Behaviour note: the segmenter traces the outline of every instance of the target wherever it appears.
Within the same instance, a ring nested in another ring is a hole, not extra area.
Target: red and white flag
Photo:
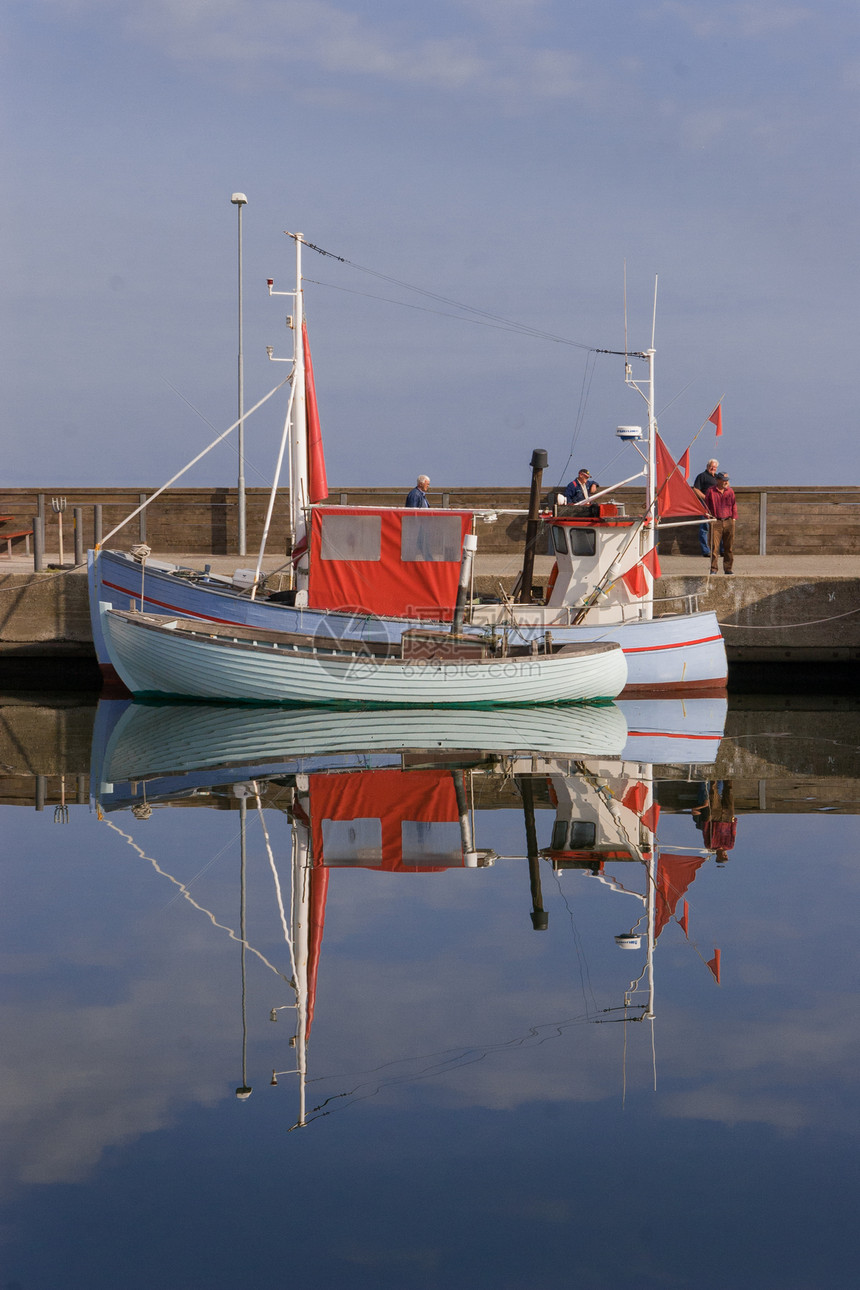
[[[644,571],[647,569],[655,580],[661,576],[657,547],[654,546],[633,566],[622,575],[622,579],[631,595],[638,598],[645,596],[648,591],[648,582]]]

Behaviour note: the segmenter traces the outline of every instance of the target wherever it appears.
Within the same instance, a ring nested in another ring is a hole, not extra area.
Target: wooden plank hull
[[[210,634],[202,627],[196,633],[156,617],[115,611],[106,615],[112,659],[125,685],[134,694],[179,696],[211,700],[264,703],[389,705],[394,707],[461,706],[507,704],[519,705],[602,701],[617,697],[626,682],[627,668],[623,653],[616,645],[570,647],[555,654],[486,659],[433,659],[387,658],[318,645],[311,649],[295,647],[275,632],[263,641]]]

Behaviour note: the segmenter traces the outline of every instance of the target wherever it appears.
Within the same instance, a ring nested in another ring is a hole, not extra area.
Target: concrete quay
[[[717,612],[731,663],[852,663],[860,659],[860,555],[829,555],[824,551],[819,555],[744,555],[736,557],[734,575],[711,574],[705,557],[688,555],[661,555],[662,575],[656,586],[656,612],[670,612],[694,603]],[[0,558],[0,689],[11,660],[93,659],[85,569],[52,568],[35,575],[31,557]],[[520,558],[504,554],[479,555],[476,564],[476,591],[496,595],[501,587],[509,593],[520,570]],[[254,561],[229,555],[209,556],[156,552],[152,555],[196,568],[208,562],[216,572],[229,573]],[[552,556],[536,557],[534,583],[544,585],[553,565]],[[268,575],[283,565],[283,556],[272,556],[263,563]]]

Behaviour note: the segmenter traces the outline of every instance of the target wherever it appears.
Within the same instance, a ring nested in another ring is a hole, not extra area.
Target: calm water
[[[856,1285],[858,1164],[858,798],[860,715],[855,704],[751,699],[729,714],[717,764],[622,762],[615,744],[589,757],[483,758],[381,754],[279,760],[261,742],[259,765],[190,772],[201,749],[173,725],[171,766],[187,773],[128,786],[118,769],[157,769],[151,725],[105,759],[114,727],[104,722],[89,783],[90,708],[0,702],[3,759],[2,1044],[3,1204],[0,1285],[5,1290],[279,1287],[776,1287],[787,1290]],[[720,865],[691,813],[716,779],[732,793],[737,835]],[[638,947],[619,948],[617,935],[638,932]]]

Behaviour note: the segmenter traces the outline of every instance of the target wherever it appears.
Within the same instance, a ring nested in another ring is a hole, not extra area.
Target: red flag
[[[706,862],[704,857],[684,853],[672,854],[663,851],[659,859],[656,893],[655,937],[658,937],[668,921],[674,914],[678,902],[694,880],[698,869]]]
[[[648,582],[644,571],[641,562],[637,562],[637,564],[622,574],[622,580],[632,596],[640,598],[646,595],[648,591]]]
[[[649,808],[641,817],[641,822],[643,826],[653,833],[656,831],[659,819],[660,811],[660,804],[654,801]]]
[[[656,434],[656,455],[657,510],[660,517],[689,515],[698,516],[705,516],[709,514],[702,501],[686,481],[682,471],[670,454],[659,434]]]
[[[651,572],[652,576],[656,579],[661,576],[661,571],[659,562],[657,546],[655,545],[643,556],[640,562],[643,566]]]
[[[714,957],[706,963],[715,978],[717,983],[720,984],[720,959],[721,953],[719,948],[715,947],[714,952]]]
[[[306,1037],[310,1037],[314,1014],[321,947],[324,929],[329,870],[323,867],[314,867],[310,873],[308,948],[308,984]]]
[[[310,503],[324,501],[328,495],[328,491],[321,433],[312,364],[305,318],[302,318],[302,337],[304,354],[307,431],[307,447],[309,478],[308,487]]]
[[[721,403],[718,404],[707,420],[711,422],[715,425],[716,431],[715,437],[720,437],[722,434],[722,424]]]
[[[684,933],[685,937],[688,937],[689,913],[689,905],[687,900],[685,899],[683,903],[683,913],[679,923]]]
[[[647,799],[647,789],[644,783],[638,781],[629,787],[622,800],[622,804],[628,809],[640,816]]]
[[[644,571],[646,569],[651,572],[653,578],[657,578],[661,576],[658,553],[655,545],[630,569],[622,575],[622,579],[632,596],[641,597],[647,594],[648,586]]]
[[[683,470],[685,480],[689,482],[690,472],[690,466],[689,447],[681,457],[678,464],[681,470]]]

